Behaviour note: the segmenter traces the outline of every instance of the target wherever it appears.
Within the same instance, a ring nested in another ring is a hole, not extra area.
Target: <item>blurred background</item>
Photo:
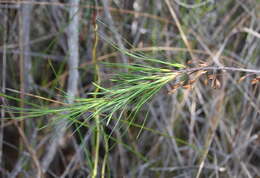
[[[0,177],[43,177],[54,178],[58,177],[75,178],[81,177],[146,178],[190,177],[249,178],[260,178],[260,112],[259,77],[254,73],[214,70],[205,75],[199,73],[192,86],[178,87],[170,82],[157,95],[144,106],[132,125],[114,121],[109,124],[101,123],[104,133],[112,136],[107,143],[101,136],[97,170],[97,175],[93,174],[96,147],[95,130],[64,119],[55,122],[55,115],[25,117],[22,113],[9,111],[12,106],[29,110],[38,106],[49,108],[57,107],[62,102],[73,103],[75,98],[86,98],[89,93],[95,90],[93,83],[96,79],[95,60],[99,62],[113,62],[131,65],[133,59],[113,47],[113,43],[119,48],[171,63],[179,63],[192,67],[215,66],[221,67],[225,66],[259,70],[260,66],[260,0],[87,0],[0,0],[0,65],[1,93],[19,99],[15,100],[1,96],[0,161]],[[100,64],[99,68],[100,86],[110,87],[114,84],[108,80],[114,73],[127,72],[119,68],[115,70]],[[79,119],[83,123],[86,112]],[[146,60],[145,65],[151,65]],[[63,97],[67,94],[69,98]],[[88,121],[90,125],[94,122]]]

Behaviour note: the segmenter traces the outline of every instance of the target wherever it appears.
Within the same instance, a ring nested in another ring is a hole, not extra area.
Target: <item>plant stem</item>
[[[189,72],[193,72],[201,70],[220,70],[235,71],[244,72],[251,73],[260,74],[260,70],[250,69],[241,68],[231,67],[227,67],[210,66],[206,67],[202,67],[190,68],[173,71],[175,72],[184,73]]]
[[[94,168],[92,176],[92,178],[95,178],[97,175],[98,164],[99,158],[99,150],[100,144],[99,146],[100,138],[100,122],[99,115],[97,115],[95,116],[96,130],[96,136],[95,155]],[[98,26],[95,22],[94,26],[94,30],[95,34],[94,44],[92,54],[93,59],[95,66],[96,77],[95,80],[96,84],[100,85],[100,78],[99,67],[97,63],[96,51],[98,40]],[[96,87],[95,92],[96,93],[98,93],[99,89],[99,87]],[[93,98],[96,98],[97,96],[97,94],[94,94]]]

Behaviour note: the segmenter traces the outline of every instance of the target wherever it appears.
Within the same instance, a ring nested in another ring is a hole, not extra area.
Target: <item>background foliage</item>
[[[259,165],[260,159],[259,145],[260,109],[259,83],[260,51],[260,6],[258,0],[193,0],[177,0],[173,1],[165,0],[104,0],[80,1],[76,0],[64,1],[60,0],[44,1],[2,1],[0,2],[1,106],[0,150],[0,167],[1,177],[185,177],[260,177]],[[232,67],[239,70],[219,70],[224,67]],[[201,67],[216,67],[209,70],[202,70]],[[253,69],[248,72],[242,69]],[[199,70],[188,71],[194,68]]]

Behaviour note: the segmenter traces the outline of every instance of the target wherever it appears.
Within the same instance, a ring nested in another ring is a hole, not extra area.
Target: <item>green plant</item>
[[[110,124],[111,120],[115,121],[114,129],[120,123],[125,124],[129,127],[132,126],[154,132],[154,130],[145,127],[143,124],[139,125],[135,123],[134,119],[143,106],[148,102],[166,85],[171,83],[173,90],[168,92],[174,91],[179,88],[191,88],[195,81],[202,75],[212,70],[223,70],[247,72],[256,74],[260,73],[258,70],[245,69],[230,67],[221,67],[209,66],[189,68],[182,64],[178,63],[172,63],[146,56],[142,53],[132,52],[128,50],[119,48],[116,44],[106,39],[109,44],[122,53],[132,59],[131,63],[127,64],[103,62],[99,64],[95,60],[96,71],[98,74],[98,65],[102,64],[108,67],[113,68],[117,71],[123,70],[125,72],[118,72],[114,74],[111,79],[112,86],[108,88],[101,86],[99,74],[96,79],[96,83],[93,83],[96,88],[93,92],[89,93],[86,98],[76,98],[74,104],[69,104],[40,97],[29,94],[27,95],[58,104],[61,106],[52,108],[38,105],[24,101],[30,108],[22,108],[13,106],[1,105],[1,107],[6,108],[11,116],[20,113],[20,116],[15,116],[11,119],[35,118],[45,116],[50,116],[54,117],[53,124],[59,124],[58,120],[65,119],[70,120],[70,126],[77,122],[77,127],[75,131],[77,131],[82,127],[87,127],[96,132],[96,146],[93,177],[97,176],[99,154],[99,147],[100,137],[103,136],[106,152],[102,168],[102,174],[104,175],[107,156],[109,151],[108,144],[109,139],[120,142],[111,136],[113,134],[107,135],[104,131],[104,126]],[[10,95],[0,94],[0,96],[13,100],[19,101],[21,100]],[[123,145],[144,160],[145,158],[127,145]],[[214,88],[217,83],[217,79],[210,75],[209,80],[214,80]],[[92,125],[90,121],[95,120],[96,124]],[[187,144],[182,139],[177,141]],[[85,116],[82,122],[79,118]],[[158,133],[167,136],[167,134]],[[46,125],[41,128],[48,127]],[[64,95],[65,99],[68,96]]]

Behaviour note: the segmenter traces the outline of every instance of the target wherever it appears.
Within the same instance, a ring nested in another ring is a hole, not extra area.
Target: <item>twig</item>
[[[260,34],[257,32],[249,28],[245,27],[241,29],[241,30],[250,34],[258,38],[260,38]]]
[[[6,51],[7,33],[7,21],[8,19],[7,10],[5,10],[3,11],[7,13],[5,14],[4,12],[4,19],[3,26],[4,24],[3,32],[4,30],[3,39],[3,52],[2,69],[2,82],[1,91],[4,95],[6,91]],[[2,158],[3,149],[4,127],[4,122],[3,118],[5,118],[5,110],[3,107],[1,110],[1,115],[0,132],[0,167],[3,167]],[[2,104],[4,101],[4,98],[1,98],[3,101],[1,101]]]
[[[159,16],[154,15],[147,13],[141,12],[137,12],[133,10],[123,9],[116,8],[110,7],[108,7],[108,10],[112,12],[118,12],[124,14],[128,14],[140,16],[149,18],[158,20],[165,23],[174,23],[169,20],[161,17]],[[15,1],[13,2],[9,0],[1,0],[0,3],[8,3],[19,4],[25,4],[30,3],[30,4],[46,6],[49,5],[54,6],[69,7],[76,6],[76,5],[71,3],[53,2],[46,2],[40,1],[42,2],[21,1],[17,2]],[[87,8],[99,10],[104,10],[104,7],[99,6],[85,5],[80,5],[80,8]]]
[[[200,67],[190,68],[173,71],[175,72],[184,73],[193,72],[201,70],[222,70],[233,71],[244,72],[249,73],[260,74],[260,70],[250,69],[241,68],[231,67],[227,67],[210,66],[206,67]]]
[[[213,0],[208,0],[195,4],[197,3],[193,4],[190,4],[184,3],[179,0],[175,0],[175,2],[179,5],[184,7],[187,8],[193,9],[194,8],[198,8],[202,6],[204,6],[209,3],[213,3],[215,1]]]
[[[17,122],[14,122],[14,125],[17,129],[21,137],[23,142],[31,156],[34,164],[35,164],[35,168],[37,169],[37,173],[36,176],[37,178],[41,178],[43,177],[42,172],[41,166],[38,158],[37,153],[30,144],[29,141],[26,136],[23,130],[18,124]],[[23,166],[20,166],[25,163],[25,159],[28,159],[23,154],[19,156],[19,160],[17,161],[15,166],[10,175],[11,178],[16,177],[19,172],[21,171]],[[14,114],[11,112],[7,110],[9,115],[12,117],[10,118],[15,118]],[[4,105],[6,105],[8,104],[4,102]],[[22,162],[24,163],[21,163]]]
[[[115,27],[115,25],[113,19],[109,10],[109,5],[107,0],[102,0],[102,1],[104,8],[104,12],[106,17],[108,21],[109,26],[111,29],[111,30],[115,37],[119,47],[120,47],[120,48],[125,50],[125,48],[121,39],[118,32],[117,31]],[[124,54],[120,53],[121,57],[122,57],[123,63],[127,64],[128,62],[127,58]]]
[[[24,87],[24,91],[27,92],[32,88],[33,80],[33,78],[31,74],[32,66],[31,57],[29,54],[31,50],[30,47],[29,43],[30,41],[31,21],[32,14],[31,14],[33,6],[30,4],[24,4],[22,5],[21,6],[21,11],[22,21],[21,25],[23,25],[20,27],[21,31],[20,47],[20,51],[22,52],[21,56],[23,57],[23,70]]]
[[[73,165],[75,165],[77,160],[80,159],[81,159],[80,156],[85,147],[85,142],[86,144],[89,139],[90,139],[91,135],[91,132],[88,132],[84,137],[84,139],[82,139],[82,143],[77,147],[75,153],[66,167],[64,171],[60,177],[61,178],[65,178],[69,172],[70,172]]]
[[[206,158],[209,152],[211,144],[212,144],[216,131],[216,130],[219,125],[219,121],[220,121],[223,110],[223,106],[222,108],[224,96],[224,91],[221,91],[218,95],[218,96],[215,103],[213,105],[216,110],[213,112],[211,117],[210,120],[211,124],[210,122],[211,127],[208,129],[205,142],[205,149],[202,154],[202,156],[200,160],[199,167],[196,177],[196,178],[200,178],[200,176],[204,167]]]
[[[195,59],[195,57],[192,51],[192,49],[188,40],[187,39],[187,38],[183,30],[180,22],[176,14],[169,1],[170,0],[165,0],[166,3],[169,9],[172,16],[176,23],[176,25],[184,42],[187,47],[192,58],[193,59]]]
[[[70,21],[71,19],[68,29],[68,35],[69,57],[68,61],[69,71],[68,87],[67,91],[68,97],[68,102],[69,104],[73,103],[77,90],[79,75],[78,71],[79,57],[79,31],[78,33],[79,25],[79,14],[78,16],[79,7],[77,6],[73,6],[69,8]],[[55,137],[52,141],[44,158],[42,162],[42,167],[44,172],[46,172],[55,155],[60,141],[64,134],[66,129],[67,121],[62,120],[56,125],[55,132],[54,130]],[[79,0],[70,0],[70,2],[79,5]]]
[[[52,55],[36,52],[24,52],[23,54],[39,58],[43,58],[43,59],[55,61],[60,62],[64,62],[65,60],[65,56]],[[5,52],[8,54],[22,54],[22,52],[18,50],[9,50]],[[0,53],[4,53],[4,50],[0,49]]]
[[[27,149],[31,156],[37,170],[37,174],[36,176],[37,178],[41,178],[43,177],[42,175],[42,171],[40,163],[37,155],[36,152],[30,144],[29,141],[26,136],[24,132],[16,122],[15,124],[16,128],[17,128],[20,135],[24,143],[24,144],[27,148]]]

